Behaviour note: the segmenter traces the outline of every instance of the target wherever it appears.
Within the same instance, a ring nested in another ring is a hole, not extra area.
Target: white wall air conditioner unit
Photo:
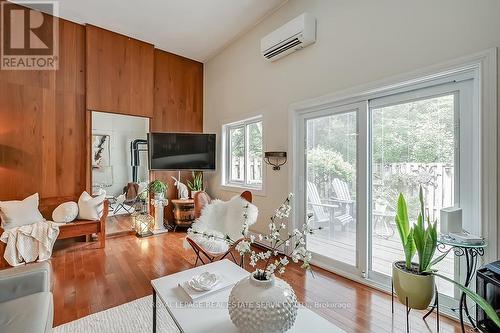
[[[284,56],[303,48],[308,45],[313,44],[316,40],[316,19],[311,14],[305,13],[290,21],[276,30],[261,39],[261,53],[264,58],[270,61],[274,61]]]

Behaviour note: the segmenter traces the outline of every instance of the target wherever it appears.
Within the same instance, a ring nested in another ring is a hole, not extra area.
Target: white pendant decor
[[[287,331],[294,325],[297,315],[297,300],[294,292],[289,284],[273,275],[268,280],[257,280],[252,273],[248,278],[243,279],[236,284],[231,291],[229,298],[229,312],[231,320],[239,329],[243,333],[282,333]]]

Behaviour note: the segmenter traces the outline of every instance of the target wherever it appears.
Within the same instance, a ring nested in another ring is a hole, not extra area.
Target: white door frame
[[[351,265],[330,258],[317,253],[313,255],[313,263],[318,265],[327,267],[358,276],[362,276],[366,271],[366,238],[367,233],[366,228],[366,209],[359,204],[359,202],[366,202],[364,195],[366,192],[366,183],[359,181],[367,178],[359,175],[365,171],[367,151],[366,150],[367,146],[361,143],[366,142],[366,128],[367,102],[359,102],[331,107],[323,109],[312,109],[297,114],[297,134],[295,137],[299,138],[295,146],[296,152],[305,152],[306,148],[306,124],[307,120],[352,112],[356,112],[356,132],[357,136],[356,145],[356,175],[356,185],[357,189],[356,208],[356,262]],[[306,180],[304,176],[306,173],[306,155],[301,153],[297,156],[298,190],[294,192],[296,196],[295,213],[299,216],[303,216],[305,221],[306,211]]]
[[[483,233],[490,241],[484,257],[485,262],[496,261],[500,257],[497,241],[498,232],[497,219],[497,109],[497,49],[493,48],[473,55],[457,59],[416,71],[343,91],[291,104],[289,108],[289,140],[291,167],[289,175],[289,187],[295,194],[304,193],[303,173],[301,176],[300,158],[296,158],[297,154],[303,154],[304,150],[300,151],[299,147],[303,146],[303,137],[299,132],[299,123],[302,114],[333,108],[348,104],[365,102],[369,100],[398,92],[406,91],[410,87],[417,89],[428,85],[431,81],[437,84],[449,82],[451,76],[478,70],[479,75],[475,89],[480,113],[481,139],[480,165],[481,227]],[[313,259],[313,264],[326,269],[340,274],[357,281],[385,291],[389,290],[386,286],[364,278],[362,269],[357,272],[346,272],[333,267],[319,258]],[[303,222],[300,218],[300,210],[296,209],[301,205],[294,205],[291,214],[291,220],[293,227],[299,227]],[[363,148],[363,144],[358,144],[358,152]],[[359,118],[358,128],[364,120]],[[300,198],[297,194],[297,203]]]

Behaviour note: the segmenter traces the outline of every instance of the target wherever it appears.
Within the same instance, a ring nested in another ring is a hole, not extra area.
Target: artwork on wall
[[[113,176],[111,163],[110,148],[110,135],[104,134],[92,134],[92,174],[94,186],[99,188],[113,186]]]
[[[110,166],[110,136],[103,134],[92,134],[92,169],[99,169]]]

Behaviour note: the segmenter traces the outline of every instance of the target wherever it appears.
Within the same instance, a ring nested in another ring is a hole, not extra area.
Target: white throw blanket
[[[49,259],[51,256],[54,243],[59,233],[59,229],[58,224],[50,221],[44,221],[32,224],[5,230],[0,237],[1,241],[7,244],[4,255],[5,260],[12,266],[17,266],[26,263],[34,262],[35,260],[42,261]]]

